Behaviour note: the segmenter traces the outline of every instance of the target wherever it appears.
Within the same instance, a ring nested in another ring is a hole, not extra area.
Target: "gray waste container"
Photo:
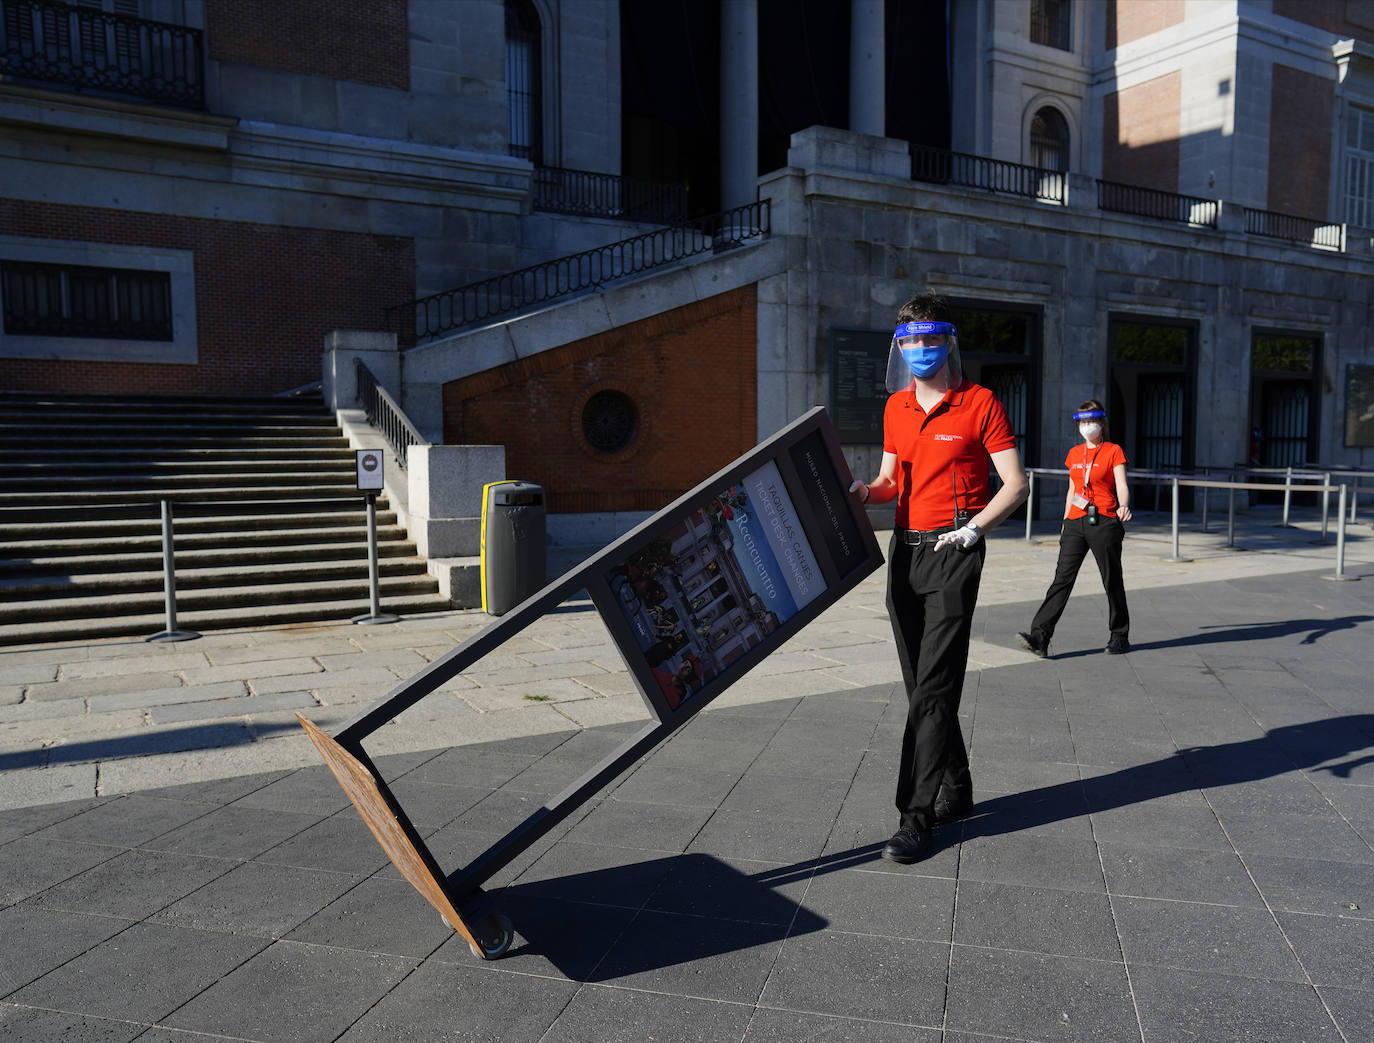
[[[543,489],[541,485],[518,481],[502,481],[484,485],[481,524],[481,594],[483,611],[492,615],[502,615],[546,585],[545,509]]]

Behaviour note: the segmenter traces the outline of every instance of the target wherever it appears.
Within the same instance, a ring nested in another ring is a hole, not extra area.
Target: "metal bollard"
[[[1322,499],[1322,515],[1320,539],[1314,542],[1322,544],[1327,542],[1328,527],[1331,474],[1327,472],[1322,475],[1323,484]],[[1340,513],[1344,513],[1343,506]]]
[[[1035,472],[1031,469],[1027,472],[1028,482],[1028,494],[1026,502],[1026,513],[1025,542],[1032,542],[1032,518],[1035,500]]]
[[[199,638],[199,634],[193,631],[177,629],[173,542],[173,522],[171,502],[165,499],[161,501],[161,513],[164,577],[165,629],[144,639],[148,642],[173,642]]]
[[[1180,555],[1179,529],[1180,511],[1180,492],[1179,479],[1175,476],[1171,481],[1172,506],[1171,513],[1172,547],[1172,555],[1164,560],[1171,562],[1187,562],[1193,560]]]
[[[1292,468],[1290,465],[1286,470],[1281,527],[1289,527],[1289,521],[1292,487]]]
[[[1227,539],[1226,546],[1231,549],[1235,549],[1235,489],[1231,487],[1228,491],[1228,510]]]
[[[1204,486],[1202,489],[1201,531],[1204,534],[1208,533],[1208,501],[1209,487]],[[1204,477],[1207,477],[1207,473],[1204,469]]]
[[[1342,484],[1339,489],[1339,505],[1337,529],[1337,550],[1335,574],[1324,578],[1339,582],[1356,580],[1360,577],[1350,577],[1345,575],[1344,570],[1345,535],[1345,517],[1347,494],[1347,485]]]
[[[356,624],[377,624],[395,622],[400,618],[395,615],[381,613],[379,590],[379,573],[376,518],[375,493],[368,493],[366,499],[367,521],[367,534],[369,565],[370,614],[354,617],[351,621]]]

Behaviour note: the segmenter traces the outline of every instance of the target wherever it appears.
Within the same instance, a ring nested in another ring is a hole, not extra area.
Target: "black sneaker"
[[[963,794],[950,797],[942,792],[937,798],[933,807],[935,822],[937,826],[942,825],[962,819],[972,811],[974,803],[970,794]]]
[[[1047,657],[1049,644],[1047,640],[1038,639],[1033,633],[1021,632],[1017,636],[1018,643],[1025,649],[1031,652],[1038,657],[1043,658]]]
[[[1126,637],[1118,635],[1113,635],[1107,644],[1104,652],[1111,654],[1124,654],[1131,651],[1131,646],[1129,641]]]
[[[901,864],[909,864],[917,862],[929,854],[932,844],[931,833],[912,827],[903,827],[891,838],[883,848],[882,855],[887,860]]]

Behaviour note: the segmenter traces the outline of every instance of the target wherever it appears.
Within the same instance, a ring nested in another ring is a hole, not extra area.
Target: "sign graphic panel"
[[[662,716],[695,709],[726,687],[882,563],[881,555],[865,516],[848,493],[849,474],[824,410],[817,409],[644,523],[600,556],[599,581],[587,584],[647,701]]]

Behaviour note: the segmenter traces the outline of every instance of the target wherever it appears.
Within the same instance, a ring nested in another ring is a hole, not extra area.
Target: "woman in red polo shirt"
[[[924,293],[901,307],[890,353],[881,473],[869,484],[857,480],[851,488],[864,503],[896,501],[893,541],[889,550],[888,608],[909,705],[896,790],[899,829],[883,848],[883,857],[907,865],[932,851],[934,827],[967,815],[974,805],[969,764],[957,716],[986,544],[982,534],[1004,520],[1027,496],[1027,482],[1008,417],[993,392],[962,378],[951,310],[944,298]],[[993,493],[990,472],[995,468],[1002,487]]]
[[[1019,644],[1036,655],[1045,658],[1056,625],[1065,608],[1084,558],[1090,550],[1095,557],[1108,599],[1109,640],[1104,651],[1114,654],[1129,653],[1129,617],[1121,563],[1124,523],[1131,518],[1126,470],[1127,459],[1121,446],[1106,440],[1107,412],[1097,400],[1087,400],[1072,414],[1083,443],[1070,449],[1065,462],[1070,475],[1056,574],[1028,632],[1018,633]]]

